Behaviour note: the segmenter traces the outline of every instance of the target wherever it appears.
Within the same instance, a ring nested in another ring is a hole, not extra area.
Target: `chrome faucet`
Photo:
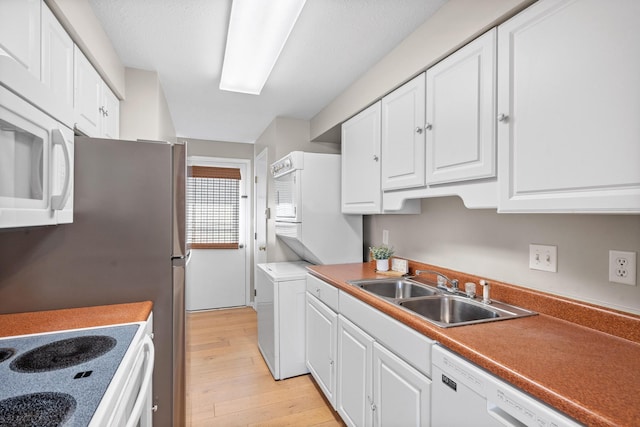
[[[422,273],[426,273],[438,275],[437,287],[445,290],[451,293],[457,293],[461,292],[459,289],[459,281],[456,279],[450,279],[446,276],[438,271],[430,270],[416,270],[415,273],[416,277]],[[448,282],[451,286],[447,286]]]

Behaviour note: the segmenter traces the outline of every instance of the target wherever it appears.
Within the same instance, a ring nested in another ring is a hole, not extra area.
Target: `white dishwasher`
[[[523,426],[548,427],[571,427],[580,425],[568,417],[492,375],[461,357],[439,346],[434,346],[432,354],[432,427],[474,427],[507,426],[519,427]]]
[[[305,360],[305,335],[306,277],[308,262],[302,261],[259,264],[256,270],[255,284],[256,294],[256,306],[258,322],[258,345],[265,361],[275,379],[279,380],[308,373]]]

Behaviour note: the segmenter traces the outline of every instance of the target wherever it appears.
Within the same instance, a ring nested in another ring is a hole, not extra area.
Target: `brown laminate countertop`
[[[514,304],[539,312],[537,316],[449,328],[440,328],[419,317],[406,312],[392,303],[376,297],[346,282],[352,280],[378,277],[372,263],[310,266],[311,273],[404,323],[487,370],[588,426],[640,426],[640,342],[637,335],[640,330],[640,317],[506,284],[492,281],[492,299]],[[410,261],[412,272],[416,267],[436,269],[453,278],[460,278],[461,283],[479,278],[428,265],[412,265]],[[620,334],[612,334],[620,328]]]
[[[58,331],[63,330],[105,326],[126,323],[146,321],[152,309],[153,304],[149,301],[89,307],[9,314],[0,314],[0,337],[6,337],[20,335]]]

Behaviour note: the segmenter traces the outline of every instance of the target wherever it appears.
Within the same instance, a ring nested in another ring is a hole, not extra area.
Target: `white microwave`
[[[7,67],[6,57],[0,57],[2,63],[0,67],[0,228],[6,228],[61,224],[73,222],[74,135],[71,128],[43,110],[37,99],[50,99],[44,86],[27,74],[15,72],[12,66]],[[37,96],[41,88],[44,94],[41,98]],[[44,102],[50,107],[54,102]]]

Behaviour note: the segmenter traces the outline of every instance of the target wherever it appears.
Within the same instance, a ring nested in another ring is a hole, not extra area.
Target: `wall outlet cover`
[[[624,284],[634,286],[636,285],[636,252],[621,251],[615,250],[609,250],[609,281],[615,283]]]

